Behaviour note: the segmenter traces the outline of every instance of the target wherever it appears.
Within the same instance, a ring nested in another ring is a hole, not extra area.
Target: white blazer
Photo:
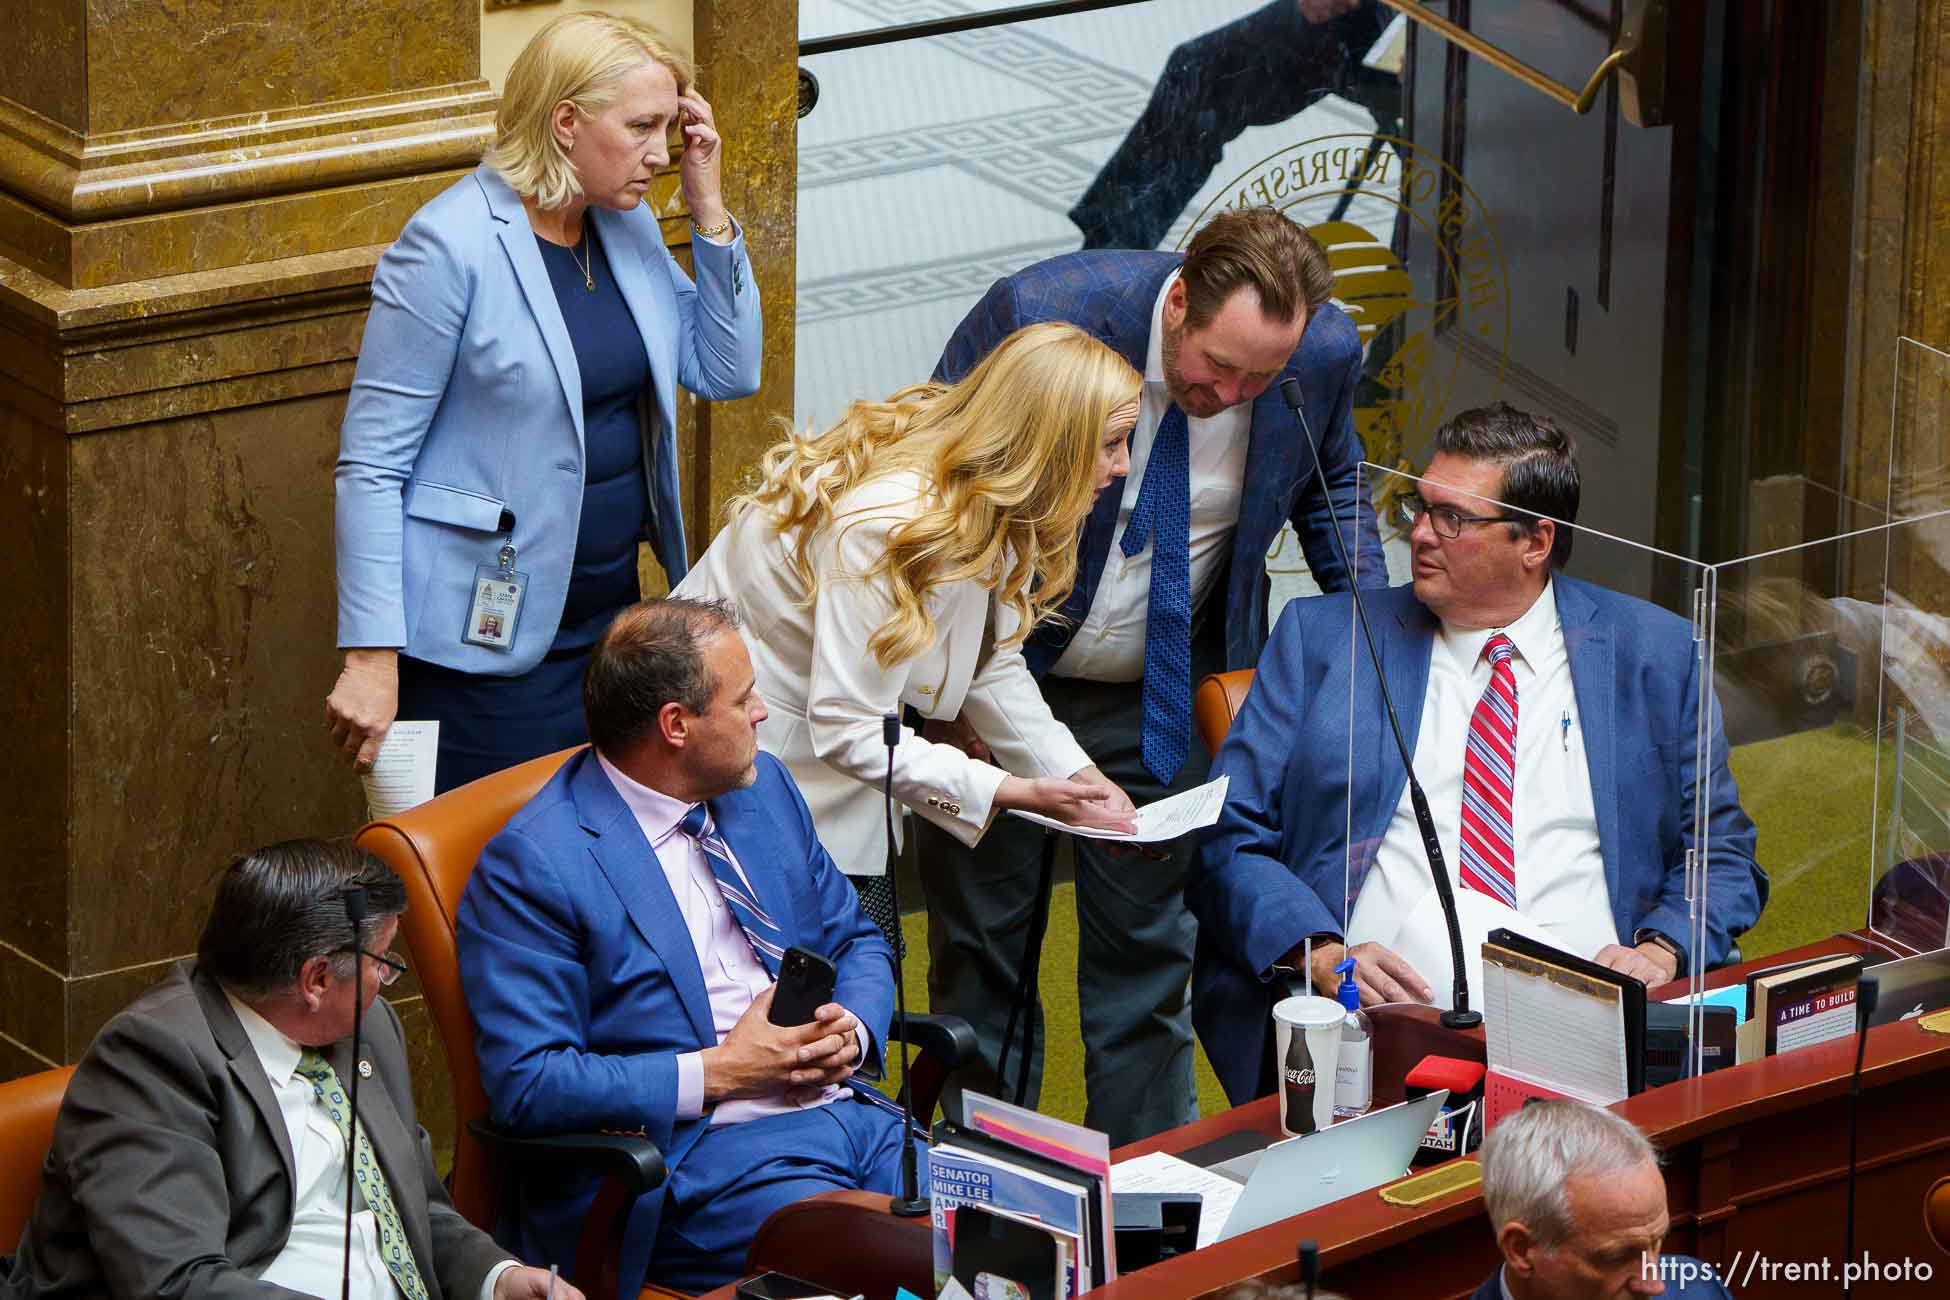
[[[906,705],[927,718],[951,719],[964,710],[1000,765],[977,761],[950,745],[930,743],[904,725],[894,755],[894,797],[968,845],[979,841],[995,814],[994,795],[1005,776],[1069,776],[1092,762],[1047,706],[1017,647],[999,652],[992,647],[1014,627],[1014,617],[974,580],[937,587],[927,598],[939,632],[935,644],[909,660],[884,670],[865,646],[894,606],[882,586],[864,577],[884,550],[890,530],[916,515],[925,487],[919,475],[901,472],[858,486],[838,503],[835,521],[815,535],[811,556],[819,587],[811,605],[790,557],[791,539],[774,531],[764,511],[750,508],[722,530],[674,595],[729,600],[741,615],[758,685],[771,716],[759,727],[759,744],[786,764],[807,800],[821,839],[843,871],[865,877],[886,869],[881,789],[887,762],[881,717]]]

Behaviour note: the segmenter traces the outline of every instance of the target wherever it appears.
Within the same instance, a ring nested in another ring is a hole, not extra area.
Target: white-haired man
[[[1687,1256],[1661,1254],[1669,1223],[1665,1185],[1655,1150],[1634,1124],[1607,1110],[1572,1101],[1540,1101],[1529,1105],[1491,1129],[1482,1150],[1484,1200],[1504,1263],[1477,1291],[1473,1300],[1613,1300],[1618,1297],[1665,1295],[1681,1300],[1732,1300],[1710,1265]]]

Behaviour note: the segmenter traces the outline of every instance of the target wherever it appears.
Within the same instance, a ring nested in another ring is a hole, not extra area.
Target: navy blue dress
[[[640,597],[636,551],[645,531],[648,496],[637,403],[652,378],[641,335],[607,265],[592,222],[584,222],[594,290],[587,288],[577,251],[537,239],[575,354],[583,391],[585,488],[570,582],[558,629],[541,663],[517,676],[473,675],[401,655],[398,718],[440,720],[436,789],[440,793],[514,764],[587,740],[581,697],[582,678],[592,646],[615,615]]]

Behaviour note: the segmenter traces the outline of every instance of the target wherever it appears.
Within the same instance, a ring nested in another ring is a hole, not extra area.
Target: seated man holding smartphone
[[[644,1279],[689,1292],[714,1289],[740,1272],[750,1236],[776,1207],[828,1189],[897,1190],[900,1111],[854,1076],[876,1077],[894,997],[892,953],[818,840],[804,801],[782,764],[757,749],[755,728],[767,715],[732,610],[716,601],[643,601],[620,614],[591,654],[582,692],[592,748],[571,759],[486,847],[459,906],[457,934],[463,985],[477,1024],[477,1050],[494,1123],[511,1132],[642,1131],[661,1147],[670,1177],[634,1207],[620,1265],[624,1294],[634,1294]],[[596,1180],[571,1174],[528,1178],[519,1190],[517,1219],[496,1234],[533,1263],[570,1266]]]

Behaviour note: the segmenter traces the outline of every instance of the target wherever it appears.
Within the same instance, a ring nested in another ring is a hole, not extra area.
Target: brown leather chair
[[[358,833],[357,843],[387,863],[406,884],[409,905],[400,925],[412,956],[414,969],[446,1054],[454,1093],[456,1127],[451,1192],[456,1209],[471,1222],[487,1230],[493,1229],[498,1197],[496,1169],[475,1126],[489,1111],[475,1053],[473,1022],[460,984],[456,937],[456,913],[467,880],[486,843],[578,749],[570,748],[495,773],[394,817],[368,824]]]
[[[1252,685],[1254,669],[1241,669],[1207,676],[1199,684],[1195,692],[1193,706],[1195,724],[1201,739],[1210,754],[1215,755],[1228,732]]]
[[[19,1240],[41,1188],[44,1167],[60,1105],[75,1067],[67,1066],[0,1083],[0,1172],[0,1226],[0,1254],[10,1254]]]
[[[358,843],[393,868],[406,884],[409,906],[401,924],[415,972],[448,1058],[457,1120],[451,1188],[454,1205],[469,1221],[489,1231],[494,1229],[503,1172],[540,1163],[575,1165],[605,1175],[604,1187],[586,1221],[574,1276],[592,1300],[616,1295],[616,1245],[635,1197],[660,1185],[665,1173],[661,1155],[647,1137],[591,1133],[522,1140],[493,1132],[475,1051],[474,1026],[460,981],[456,940],[456,912],[468,879],[487,842],[580,747],[540,757],[472,782],[394,817],[370,823],[357,836]],[[911,1070],[916,1118],[925,1124],[938,1100],[940,1078],[977,1054],[973,1030],[955,1017],[910,1015],[909,1042],[923,1051]],[[897,1220],[887,1248],[906,1247],[887,1263],[917,1295],[931,1288],[931,1239],[923,1220]],[[765,1255],[754,1246],[749,1266],[818,1275],[795,1233],[790,1241],[796,1255]],[[847,1232],[830,1232],[817,1239],[850,1271],[858,1271]],[[879,1241],[886,1227],[878,1224],[851,1232]],[[675,1295],[658,1287],[645,1287],[643,1296]],[[876,1200],[885,1219],[886,1196]],[[845,1214],[862,1213],[849,1202]]]

